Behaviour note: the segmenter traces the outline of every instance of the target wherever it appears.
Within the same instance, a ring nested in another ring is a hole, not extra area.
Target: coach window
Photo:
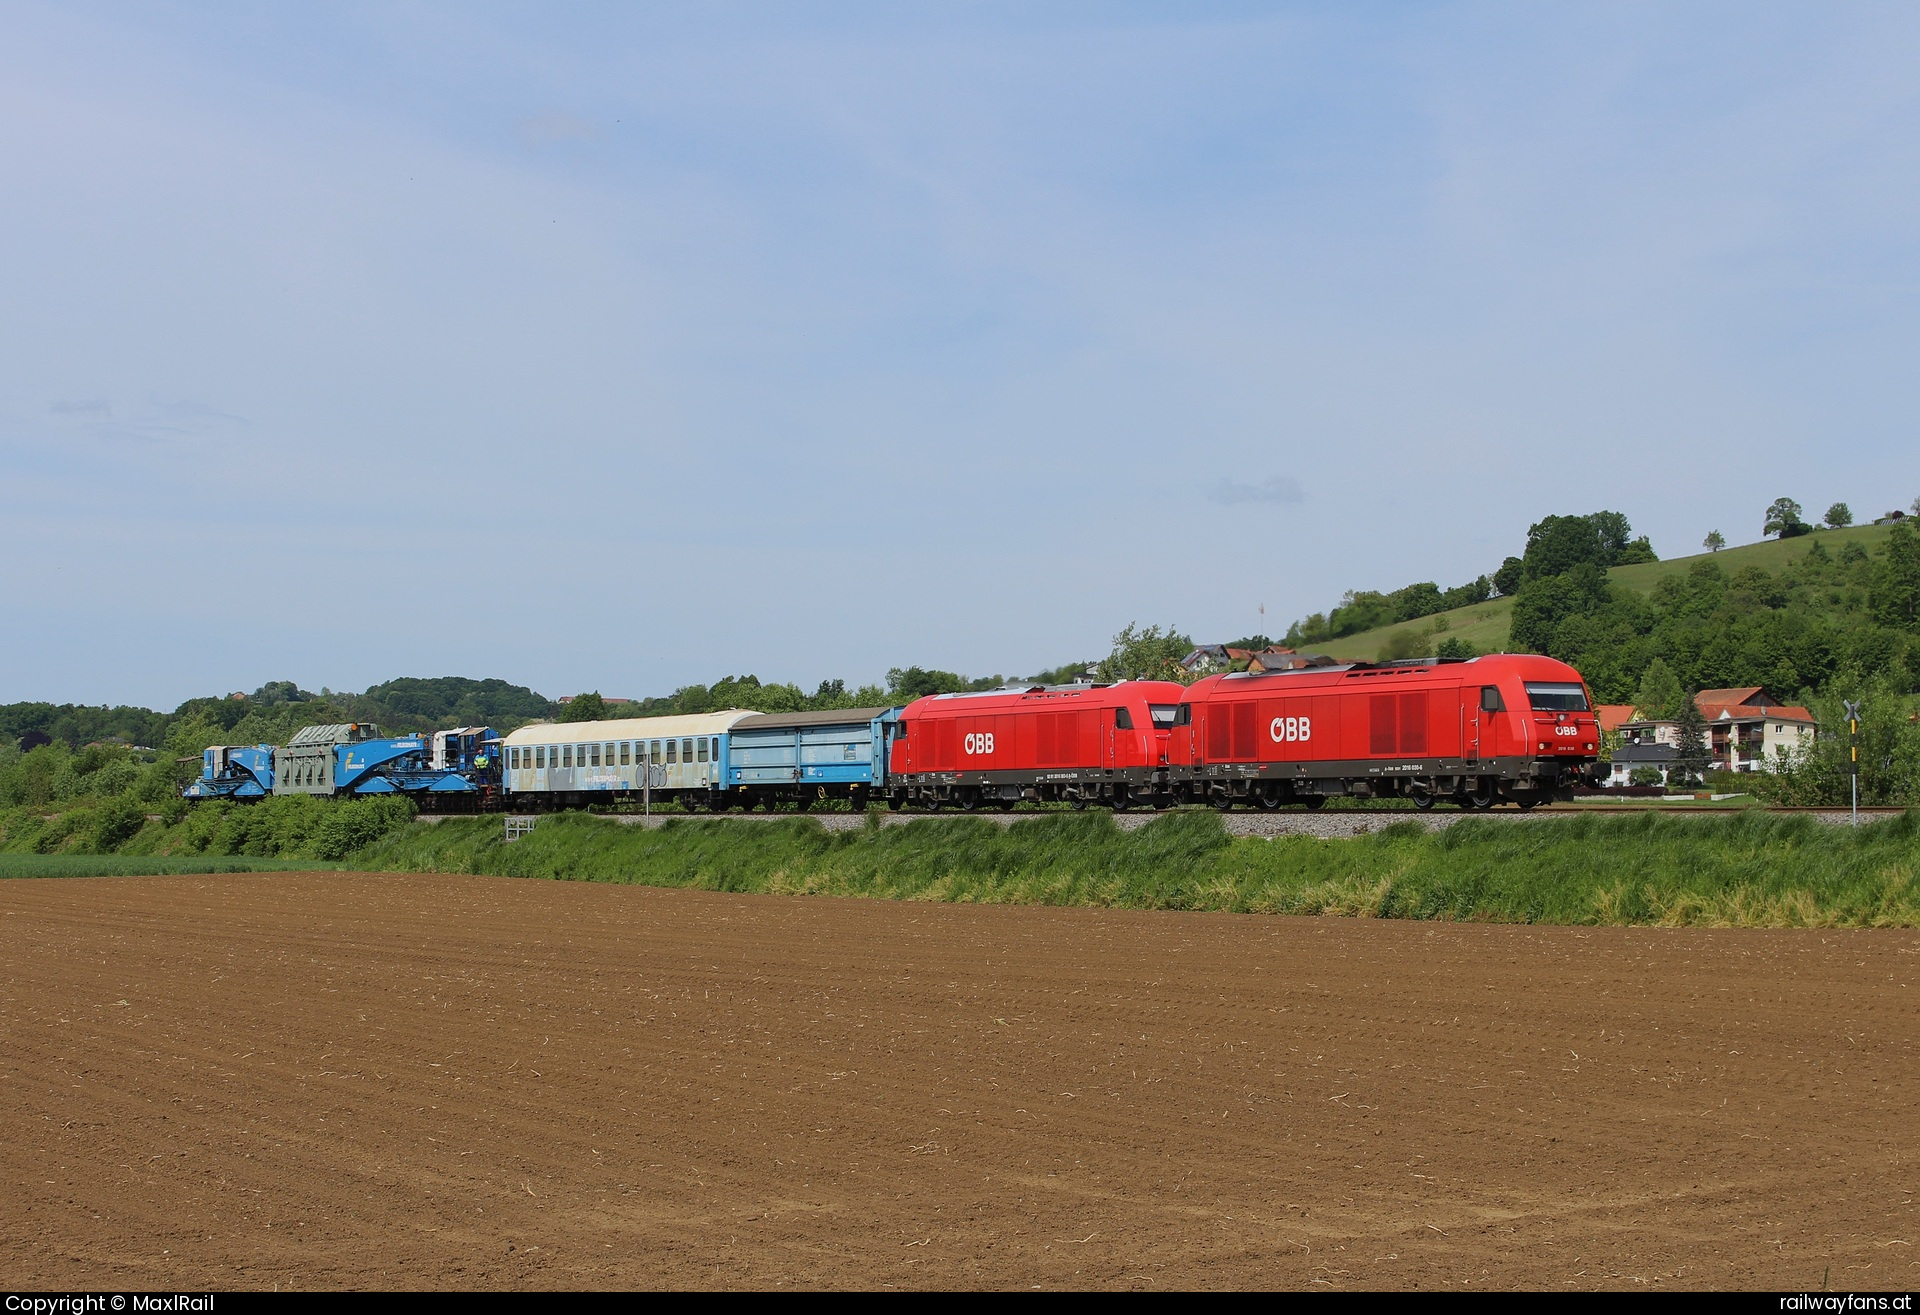
[[[719,741],[718,737],[713,737],[710,742],[711,746],[711,755],[714,761],[718,762],[720,760],[719,747]]]
[[[706,739],[703,738],[697,741],[697,761],[705,763],[708,759],[708,744]]]
[[[601,746],[597,743],[589,746],[590,758],[590,765],[598,768],[601,764]]]
[[[653,765],[661,764],[664,760],[662,756],[662,746],[660,741],[651,741],[648,757],[648,764]]]
[[[1115,709],[1115,725],[1117,729],[1128,730],[1135,729],[1129,708],[1122,706]]]
[[[620,765],[625,766],[631,765],[631,742],[626,742],[622,741],[619,746],[620,752],[619,759]]]
[[[666,763],[671,765],[677,762],[677,741],[671,740],[665,741],[666,753]]]
[[[535,766],[538,770],[547,768],[547,751],[545,746],[537,746],[534,751]]]
[[[608,743],[604,745],[605,751],[605,763],[609,768],[615,765],[616,744]]]
[[[694,757],[693,740],[684,738],[681,742],[681,754],[683,763],[689,763],[694,761]]]

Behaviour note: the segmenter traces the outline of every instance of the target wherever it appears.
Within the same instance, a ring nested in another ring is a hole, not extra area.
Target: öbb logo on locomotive
[[[967,734],[964,739],[963,745],[966,755],[988,755],[994,752],[994,734],[989,732]]]
[[[1311,734],[1311,717],[1275,717],[1270,724],[1270,736],[1276,743],[1309,741]]]

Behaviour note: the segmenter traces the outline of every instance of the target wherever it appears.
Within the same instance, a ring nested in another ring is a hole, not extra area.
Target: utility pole
[[[1849,722],[1849,743],[1852,810],[1851,825],[1858,826],[1858,726],[1860,701],[1843,701]]]

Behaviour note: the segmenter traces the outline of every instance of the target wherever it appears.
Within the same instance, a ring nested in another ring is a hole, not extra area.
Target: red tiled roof
[[[1765,695],[1764,687],[1739,687],[1703,690],[1695,695],[1695,701],[1704,711],[1707,704],[1733,706],[1750,705],[1756,707],[1766,707],[1768,701],[1764,699],[1758,704],[1751,703],[1756,697]]]
[[[1636,719],[1636,710],[1632,704],[1624,705],[1596,705],[1595,712],[1600,728],[1604,733],[1617,730],[1626,723]]]
[[[1765,720],[1796,721],[1810,723],[1816,721],[1809,710],[1803,707],[1780,705],[1761,707],[1730,703],[1713,703],[1697,702],[1702,715],[1709,723],[1724,718],[1742,720]]]

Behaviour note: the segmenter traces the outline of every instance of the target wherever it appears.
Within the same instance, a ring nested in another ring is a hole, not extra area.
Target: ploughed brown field
[[[842,901],[465,877],[326,873],[0,882],[0,1271],[7,1286],[40,1288],[957,1286],[1510,1287],[1912,1287],[1919,1276],[1920,934],[1580,929]]]

